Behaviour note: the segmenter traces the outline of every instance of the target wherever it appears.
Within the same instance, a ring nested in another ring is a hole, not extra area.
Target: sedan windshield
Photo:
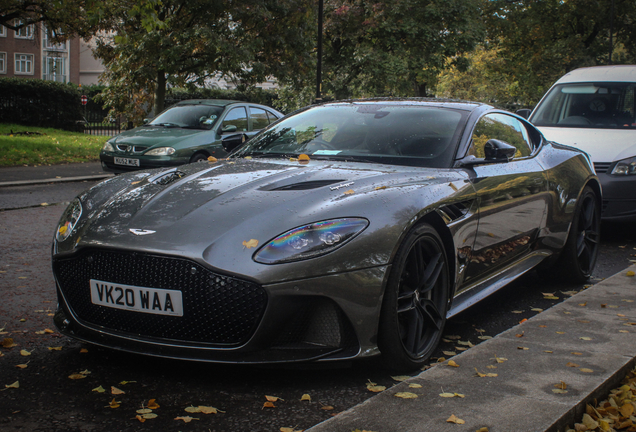
[[[247,143],[235,155],[239,157],[296,157],[301,154],[310,155],[312,159],[325,159],[346,160],[429,167],[449,167],[466,112],[432,106],[425,106],[358,102],[328,105],[309,108],[278,122],[275,126],[266,130]]]
[[[223,107],[195,104],[197,105],[180,105],[174,106],[163,112],[147,124],[153,126],[174,127],[197,129],[203,129],[208,130],[212,128],[223,111]]]
[[[636,128],[636,120],[635,93],[636,83],[617,83],[589,83],[561,84],[554,87],[537,108],[530,120],[536,126],[568,127],[577,128],[601,128],[605,129],[628,128]]]

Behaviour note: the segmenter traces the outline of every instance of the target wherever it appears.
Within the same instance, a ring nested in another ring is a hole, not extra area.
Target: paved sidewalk
[[[634,365],[636,353],[636,277],[627,277],[627,271],[636,269],[631,267],[597,284],[519,325],[452,358],[460,367],[452,367],[444,362],[379,394],[363,403],[311,428],[307,432],[350,432],[357,429],[378,432],[415,432],[476,431],[486,426],[490,432],[562,431],[580,421],[587,402],[594,398],[604,398]],[[409,392],[419,395],[414,399],[402,399],[394,395],[399,392]],[[441,398],[439,393],[462,393],[465,397]],[[452,415],[466,422],[462,425],[446,422]],[[554,393],[561,381],[567,385],[566,393]],[[494,373],[496,377],[477,377],[476,370],[483,374]],[[416,383],[422,388],[410,388]]]
[[[7,186],[15,186],[36,184],[103,179],[114,175],[111,173],[107,173],[102,170],[100,162],[90,162],[88,163],[76,163],[70,164],[33,166],[0,167],[0,187]]]

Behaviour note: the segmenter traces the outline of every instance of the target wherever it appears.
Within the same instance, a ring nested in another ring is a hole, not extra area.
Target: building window
[[[4,52],[0,52],[0,74],[6,74],[6,53]]]
[[[34,56],[31,54],[20,54],[16,53],[15,56],[15,70],[14,68],[16,74],[26,74],[33,75],[33,62]]]
[[[34,34],[34,27],[33,23],[28,25],[24,26],[15,31],[15,38],[24,39],[32,39]],[[18,20],[16,22],[16,26],[21,25],[24,21]]]
[[[55,42],[54,39],[57,36],[61,36],[61,33],[55,31],[47,28],[45,32],[44,41],[44,49],[51,51],[66,51],[66,42]]]
[[[0,37],[6,37],[7,34],[6,27],[2,25],[0,25]]]
[[[45,66],[44,79],[64,83],[66,83],[66,59],[61,57],[45,57]]]

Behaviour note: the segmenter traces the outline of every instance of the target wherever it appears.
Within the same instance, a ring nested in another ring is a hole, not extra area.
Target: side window
[[[238,107],[232,109],[226,116],[222,124],[222,132],[243,132],[248,131],[247,113],[245,107]]]
[[[269,123],[272,123],[279,119],[280,117],[268,111],[267,110],[267,114],[269,119]]]
[[[531,155],[533,147],[526,128],[524,124],[516,118],[503,114],[487,114],[479,120],[473,132],[471,146],[468,153],[480,158],[485,158],[484,147],[487,141],[491,139],[497,139],[505,142],[517,148],[514,158],[523,158]]]
[[[253,130],[259,130],[264,128],[268,126],[270,122],[267,115],[266,111],[262,109],[254,107],[250,107],[250,116],[252,120],[252,124]]]

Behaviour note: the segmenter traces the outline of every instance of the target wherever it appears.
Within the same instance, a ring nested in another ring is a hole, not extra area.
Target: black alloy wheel
[[[432,353],[439,341],[445,323],[450,289],[447,259],[443,244],[438,234],[430,225],[423,224],[414,228],[409,234],[397,253],[383,302],[379,333],[379,347],[387,367],[396,370],[411,370],[421,367]]]

